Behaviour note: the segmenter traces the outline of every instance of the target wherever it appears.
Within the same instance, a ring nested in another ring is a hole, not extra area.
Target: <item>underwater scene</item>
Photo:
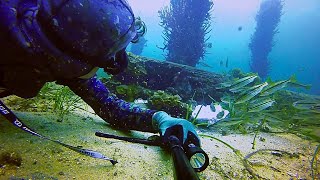
[[[247,0],[243,1],[225,0],[66,0],[37,1],[25,0],[0,0],[0,69],[0,180],[51,180],[88,179],[177,180],[244,180],[248,179],[267,180],[320,180],[320,0]]]

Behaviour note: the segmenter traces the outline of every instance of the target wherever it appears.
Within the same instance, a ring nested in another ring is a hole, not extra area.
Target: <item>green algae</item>
[[[18,166],[17,167],[21,166],[22,162],[22,158],[20,154],[14,151],[5,151],[0,154],[0,165]]]
[[[188,105],[185,103],[183,103],[181,97],[178,95],[174,95],[164,92],[166,91],[157,90],[159,91],[155,91],[152,96],[148,99],[148,106],[153,109],[165,111],[174,116],[186,117],[185,116],[186,112],[187,114],[187,109]]]
[[[139,98],[140,95],[143,90],[140,86],[132,85],[118,85],[120,86],[116,86],[116,92],[124,97],[125,100],[129,102],[133,102],[135,99]]]
[[[131,63],[128,64],[128,69],[127,71],[131,72],[135,76],[147,75],[147,71],[143,64],[141,63],[135,63],[138,62],[142,61],[140,59],[141,57],[134,54],[130,52],[128,52],[128,56],[130,57]]]

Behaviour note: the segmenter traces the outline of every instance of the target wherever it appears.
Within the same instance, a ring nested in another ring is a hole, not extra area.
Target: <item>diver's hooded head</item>
[[[126,0],[41,0],[38,16],[39,21],[47,36],[53,44],[65,53],[71,56],[86,62],[92,65],[104,68],[112,63],[111,61],[116,61],[115,56],[119,56],[121,58],[126,58],[123,54],[117,55],[116,52],[125,53],[124,49],[136,35],[135,23],[135,19],[131,9]]]

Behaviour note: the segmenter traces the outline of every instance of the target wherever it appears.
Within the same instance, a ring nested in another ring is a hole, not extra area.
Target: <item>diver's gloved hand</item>
[[[154,114],[152,118],[152,124],[153,128],[159,131],[162,138],[164,139],[165,143],[167,142],[169,137],[172,135],[174,135],[179,138],[181,142],[183,145],[187,145],[191,143],[199,147],[200,147],[200,140],[194,127],[192,123],[184,119],[176,118],[174,118],[169,115],[165,112],[163,111],[159,111]]]

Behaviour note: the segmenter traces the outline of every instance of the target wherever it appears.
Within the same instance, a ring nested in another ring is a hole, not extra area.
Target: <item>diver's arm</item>
[[[155,111],[138,107],[131,104],[123,100],[118,98],[110,93],[103,83],[95,77],[88,79],[76,79],[59,81],[60,84],[66,85],[74,92],[78,95],[87,103],[88,103],[99,116],[112,125],[123,128],[148,132],[157,132],[157,130],[152,127],[152,117]]]

